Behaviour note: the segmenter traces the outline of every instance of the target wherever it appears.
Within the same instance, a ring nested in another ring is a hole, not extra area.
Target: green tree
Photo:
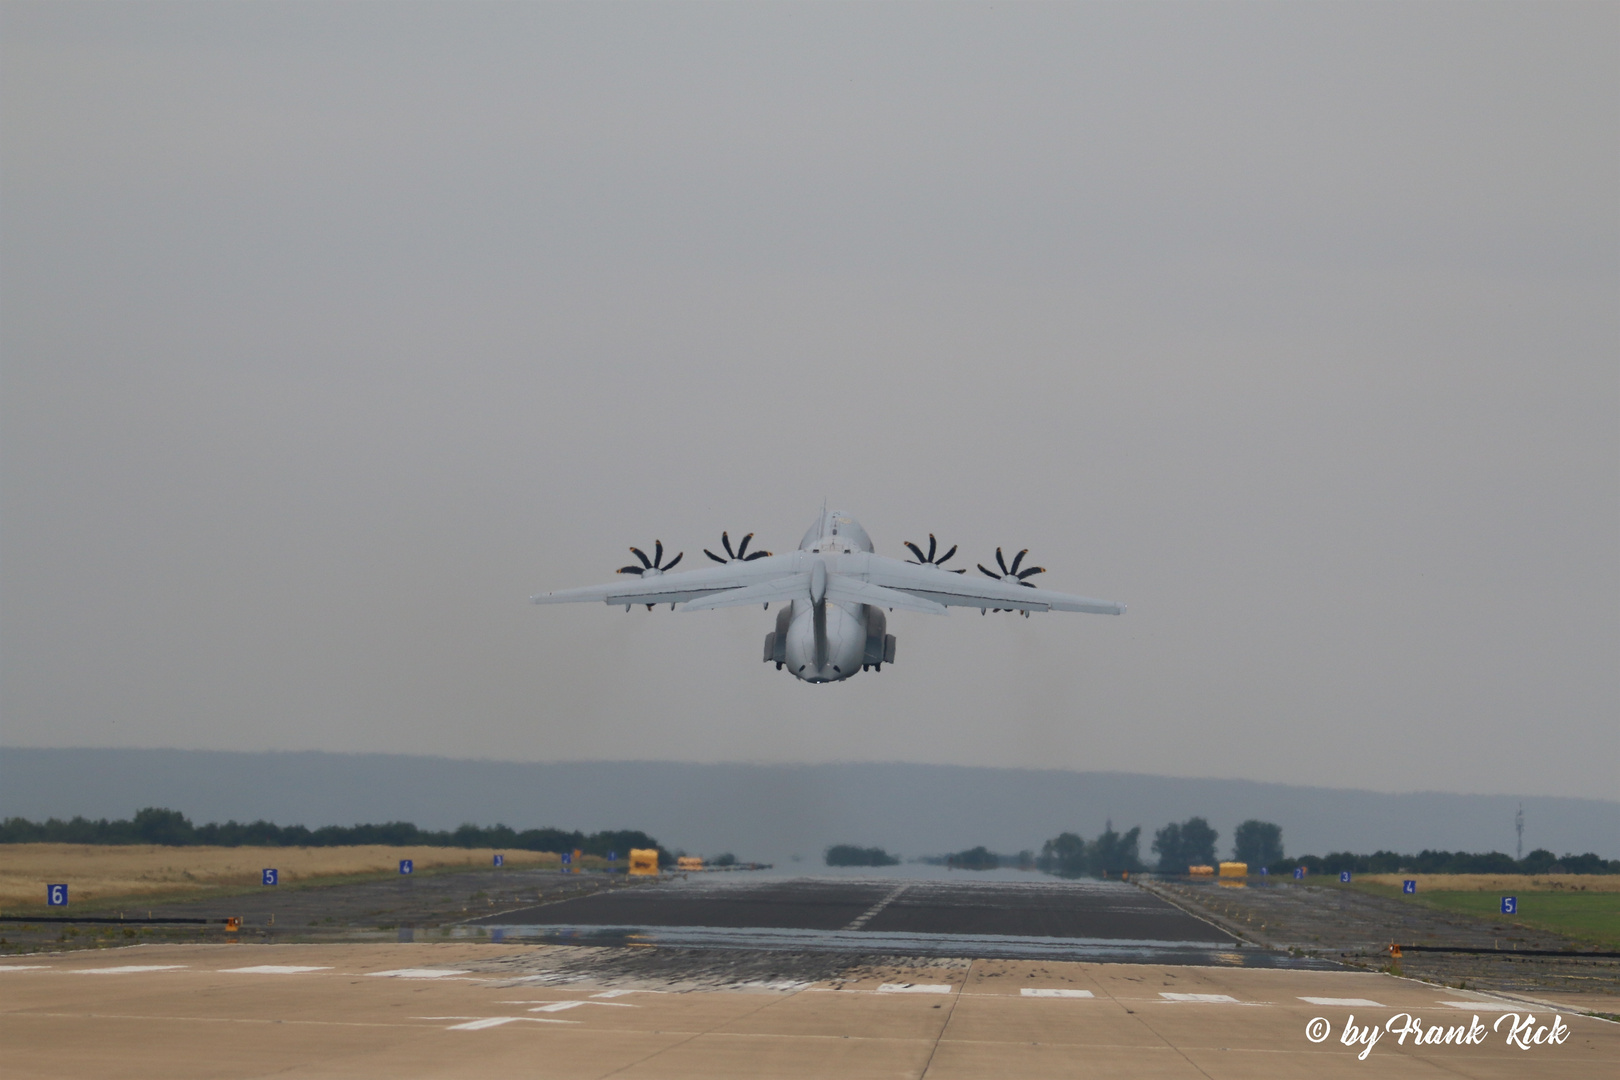
[[[1140,825],[1122,834],[1115,831],[1110,820],[1106,823],[1104,831],[1089,846],[1089,860],[1091,872],[1106,874],[1140,870],[1142,866],[1139,854]]]
[[[1193,817],[1184,822],[1169,824],[1156,832],[1152,850],[1159,856],[1158,869],[1161,873],[1185,874],[1190,865],[1213,864],[1215,860],[1215,845],[1219,835],[1203,817]]]
[[[1237,826],[1234,835],[1234,858],[1238,861],[1247,863],[1252,868],[1271,865],[1285,860],[1281,827],[1275,824],[1250,818]]]

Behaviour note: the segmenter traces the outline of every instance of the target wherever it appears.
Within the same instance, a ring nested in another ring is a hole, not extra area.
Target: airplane
[[[1123,615],[1126,605],[1037,588],[1027,578],[1046,571],[1041,567],[1020,568],[1027,549],[1007,563],[998,547],[996,557],[1000,572],[978,565],[989,580],[967,578],[965,569],[946,569],[942,565],[956,553],[956,545],[940,556],[932,533],[927,552],[907,540],[905,545],[916,558],[904,561],[878,555],[865,529],[846,513],[823,509],[795,552],[779,555],[764,551],[747,552],[752,532],[733,550],[728,533],[721,534],[725,557],[705,549],[707,556],[723,565],[667,574],[684,556],[680,552],[665,564],[663,543],[657,542],[653,557],[631,546],[640,563],[621,567],[622,581],[540,594],[530,598],[536,604],[597,601],[626,607],[670,603],[671,609],[687,612],[743,605],[781,603],[774,631],[765,636],[763,660],[807,683],[835,683],[895,661],[895,636],[887,632],[885,609],[945,615],[951,606],[977,607],[981,611],[1042,612],[1051,610]]]

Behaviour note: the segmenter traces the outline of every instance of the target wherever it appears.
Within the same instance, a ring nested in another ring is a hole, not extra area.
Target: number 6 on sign
[[[399,873],[402,875],[412,875],[414,868],[414,864],[412,859],[403,859],[399,861]]]
[[[48,884],[47,889],[47,906],[68,906],[68,884]]]

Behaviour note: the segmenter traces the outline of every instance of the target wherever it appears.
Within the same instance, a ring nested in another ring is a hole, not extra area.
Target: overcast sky
[[[6,745],[393,751],[518,759],[885,760],[1126,770],[1364,787],[1617,797],[1620,787],[1620,6],[1613,4],[613,5],[7,4],[0,8],[0,701]],[[976,561],[1028,546],[1049,587],[1127,602],[1125,617],[894,614],[898,662],[840,685],[806,686],[758,660],[775,614],[529,606],[531,592],[599,582],[657,537],[700,567],[724,528],[790,550],[825,499],[861,520],[885,555],[933,531]]]

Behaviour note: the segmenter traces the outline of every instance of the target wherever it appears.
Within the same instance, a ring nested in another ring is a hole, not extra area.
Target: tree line
[[[88,819],[78,816],[66,821],[54,818],[38,823],[17,816],[0,821],[0,844],[48,842],[111,845],[318,847],[366,845],[492,848],[546,852],[580,852],[601,856],[613,853],[626,860],[631,848],[657,848],[662,863],[668,854],[656,840],[640,830],[610,830],[587,834],[580,831],[542,828],[519,831],[503,824],[485,827],[468,824],[446,831],[423,830],[409,821],[310,828],[301,825],[281,826],[261,820],[248,823],[229,822],[195,825],[179,811],[145,807],[128,820]]]
[[[1308,873],[1481,873],[1518,874],[1574,873],[1600,874],[1620,873],[1620,860],[1605,860],[1593,853],[1558,855],[1540,848],[1519,859],[1498,852],[1474,853],[1426,850],[1414,855],[1380,850],[1369,855],[1344,852],[1286,858],[1280,825],[1251,818],[1235,828],[1232,850],[1233,861],[1248,863],[1249,873],[1291,874],[1296,867],[1304,867]],[[1151,866],[1140,856],[1140,826],[1119,834],[1108,821],[1102,834],[1090,840],[1068,831],[1047,841],[1035,863],[1039,869],[1064,877],[1107,876],[1151,870],[1167,874],[1184,874],[1194,865],[1215,865],[1218,834],[1203,817],[1193,817],[1181,823],[1172,823],[1156,831],[1150,848],[1157,858]]]

